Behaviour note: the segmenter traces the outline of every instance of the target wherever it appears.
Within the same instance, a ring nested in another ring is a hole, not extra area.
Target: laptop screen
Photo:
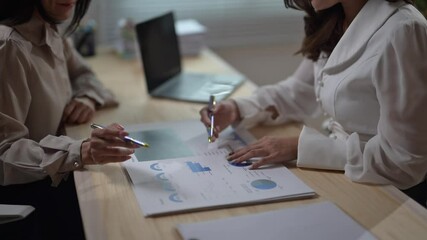
[[[163,15],[143,22],[136,25],[136,29],[137,37],[142,59],[147,84],[148,92],[150,92],[177,74],[181,72],[181,61],[179,47],[175,29],[175,24],[173,12],[169,12]]]

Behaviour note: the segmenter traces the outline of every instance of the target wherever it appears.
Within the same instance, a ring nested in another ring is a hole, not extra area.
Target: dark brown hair
[[[2,25],[13,26],[21,24],[26,22],[30,20],[32,16],[36,8],[44,20],[52,24],[56,24],[60,23],[47,14],[42,5],[40,0],[6,0],[0,1],[0,24]],[[70,24],[67,28],[65,32],[66,34],[70,34],[75,31],[84,15],[85,15],[90,4],[91,0],[78,0],[75,5],[74,14]]]
[[[340,3],[337,4],[327,9],[316,12],[312,6],[310,0],[284,0],[285,5],[286,7],[305,11],[307,15],[304,17],[305,29],[305,37],[303,41],[301,49],[296,53],[300,53],[304,56],[315,61],[319,60],[320,53],[323,52],[329,56],[344,33],[343,25],[344,17],[344,12]],[[413,4],[413,0],[403,0],[408,3]],[[401,0],[384,0],[390,2],[396,2]]]

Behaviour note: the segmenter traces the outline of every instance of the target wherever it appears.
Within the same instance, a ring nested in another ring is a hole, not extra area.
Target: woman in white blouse
[[[1,1],[0,6],[0,185],[9,185],[0,189],[1,203],[22,204],[34,205],[36,209],[32,228],[40,228],[34,231],[40,233],[40,239],[78,239],[82,237],[82,228],[73,179],[72,171],[82,169],[83,165],[126,161],[137,146],[122,140],[127,133],[119,124],[112,124],[105,129],[95,129],[89,139],[75,140],[65,136],[64,125],[86,123],[92,118],[95,109],[118,105],[111,92],[104,88],[78,54],[58,31],[57,25],[73,16],[66,33],[71,33],[78,25],[89,5],[90,0],[15,0],[13,1]],[[16,231],[15,234],[26,234],[32,231]],[[5,229],[13,232],[7,223]],[[37,239],[37,235],[31,235],[31,239]]]
[[[405,191],[422,205],[426,204],[427,187],[425,181],[427,170],[427,112],[424,108],[427,104],[427,21],[409,1],[395,0],[285,0],[285,6],[304,10],[308,14],[305,18],[306,35],[300,51],[305,58],[294,74],[286,80],[274,85],[261,87],[250,97],[220,102],[214,111],[216,134],[231,124],[249,127],[259,124],[280,124],[291,121],[303,122],[304,126],[299,138],[265,137],[255,143],[229,154],[229,160],[240,162],[255,157],[261,157],[259,161],[253,164],[252,169],[267,164],[285,162],[297,159],[297,166],[310,168],[344,170],[347,177],[356,182],[383,184],[391,184]],[[200,111],[202,122],[208,126],[210,122],[206,106]],[[314,124],[321,118],[327,119],[321,128]]]

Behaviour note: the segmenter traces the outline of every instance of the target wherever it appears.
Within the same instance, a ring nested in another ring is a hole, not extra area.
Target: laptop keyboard
[[[177,99],[200,99],[201,102],[203,98],[204,99],[208,100],[210,95],[215,95],[219,99],[221,99],[233,91],[235,87],[239,84],[241,80],[237,77],[229,77],[231,76],[224,77],[220,75],[215,75],[192,73],[187,73],[180,75],[176,76],[172,79],[154,91],[160,94],[161,96],[160,92],[166,93],[170,96]]]

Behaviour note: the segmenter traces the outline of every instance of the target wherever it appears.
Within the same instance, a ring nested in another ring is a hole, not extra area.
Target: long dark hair
[[[285,5],[286,7],[305,11],[307,15],[304,17],[305,27],[305,37],[303,41],[301,49],[296,53],[300,53],[304,56],[315,61],[319,60],[320,53],[323,52],[329,56],[344,33],[343,25],[344,17],[344,12],[340,3],[337,4],[330,8],[316,12],[312,6],[310,0],[284,0]],[[413,4],[413,0],[403,0],[408,3]],[[390,2],[396,2],[401,0],[384,0]]]
[[[43,19],[48,22],[52,24],[57,24],[61,22],[59,22],[48,15],[41,4],[41,0],[9,0],[5,1],[0,1],[0,24],[2,25],[13,26],[21,24],[26,22],[30,20],[33,14],[34,10],[37,9]],[[65,34],[70,34],[76,30],[79,25],[81,20],[86,13],[91,1],[92,0],[78,0],[76,3],[73,17],[70,23],[65,32]]]

